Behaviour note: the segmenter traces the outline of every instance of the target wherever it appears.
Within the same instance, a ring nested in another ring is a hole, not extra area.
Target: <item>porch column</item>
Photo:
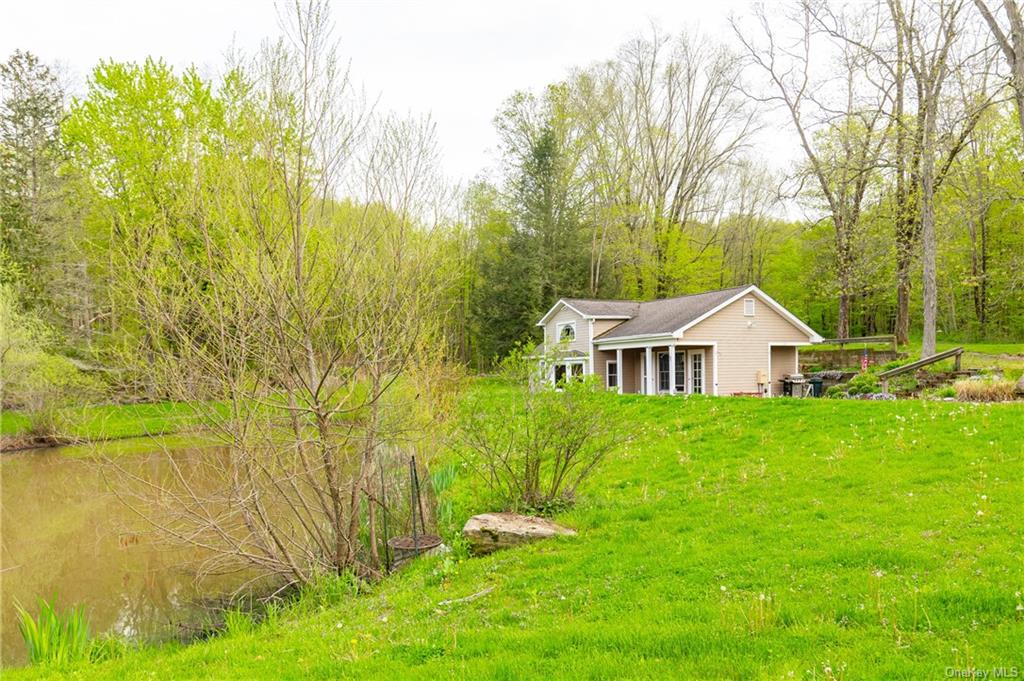
[[[652,357],[652,347],[648,345],[645,350],[646,385],[644,387],[645,394],[650,395],[655,394],[654,387]]]
[[[669,367],[669,391],[670,395],[676,395],[676,373],[675,369],[676,365],[676,349],[674,344],[670,344],[668,349]]]
[[[617,382],[617,390],[618,394],[623,394],[623,353],[621,348],[616,350]]]

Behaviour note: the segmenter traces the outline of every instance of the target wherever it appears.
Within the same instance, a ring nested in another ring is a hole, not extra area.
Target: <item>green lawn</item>
[[[190,646],[147,648],[118,660],[64,671],[80,678],[441,679],[595,678],[942,679],[948,668],[1024,667],[1024,513],[1024,404],[977,405],[914,401],[892,402],[655,398],[607,395],[606,408],[636,438],[591,478],[577,507],[558,519],[578,529],[580,535],[461,562],[446,571],[436,559],[426,559],[363,595],[313,614],[287,615],[276,624]],[[455,484],[461,517],[470,512],[467,477]],[[470,602],[440,604],[488,589],[494,590]],[[502,400],[502,390],[490,382],[477,386]],[[24,671],[10,676],[24,679],[38,672]]]
[[[183,403],[160,402],[152,403],[121,405],[98,405],[62,410],[59,415],[61,436],[70,440],[92,441],[140,437],[178,432],[196,425],[200,421],[192,407]],[[12,436],[27,434],[31,427],[31,420],[27,415],[16,412],[4,411],[0,416],[0,434]]]

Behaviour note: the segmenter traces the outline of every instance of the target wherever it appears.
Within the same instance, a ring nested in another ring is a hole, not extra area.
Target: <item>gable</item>
[[[716,341],[725,338],[748,339],[752,341],[808,343],[820,340],[819,336],[760,290],[752,287],[728,303],[682,329],[682,337],[687,339]],[[754,300],[753,316],[747,316],[747,300]]]

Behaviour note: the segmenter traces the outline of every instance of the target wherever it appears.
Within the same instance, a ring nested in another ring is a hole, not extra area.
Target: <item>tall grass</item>
[[[431,485],[433,489],[437,505],[436,510],[438,526],[444,531],[450,531],[454,522],[453,500],[446,493],[453,485],[457,477],[458,470],[456,465],[450,464],[435,469],[430,472]]]
[[[41,597],[38,601],[40,610],[38,618],[34,618],[28,611],[19,604],[15,605],[18,617],[19,628],[28,652],[29,661],[33,664],[65,664],[88,658],[90,649],[89,636],[89,627],[83,606],[73,607],[62,613]]]
[[[972,402],[997,402],[1013,400],[1015,396],[1015,384],[1012,380],[999,379],[975,380],[963,380],[955,382],[953,386],[956,392],[958,400]]]

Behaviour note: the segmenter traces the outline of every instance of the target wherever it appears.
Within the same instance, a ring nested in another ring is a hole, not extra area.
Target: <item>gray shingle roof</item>
[[[640,303],[634,301],[618,300],[573,299],[567,298],[563,301],[584,315],[589,316],[611,316],[632,317],[637,314]]]
[[[633,336],[672,333],[746,289],[749,286],[740,286],[720,290],[632,304],[635,311],[631,318],[596,338],[602,340]],[[606,301],[625,306],[628,301]],[[583,310],[572,301],[567,301],[582,312]],[[598,303],[603,301],[585,301],[589,303]]]

